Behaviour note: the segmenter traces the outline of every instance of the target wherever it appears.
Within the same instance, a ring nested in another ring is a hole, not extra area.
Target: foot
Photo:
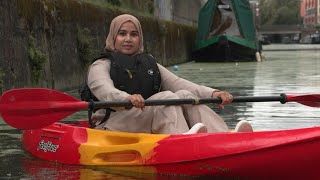
[[[242,120],[236,125],[236,126],[234,130],[234,132],[253,132],[253,129],[251,125],[248,121]]]
[[[190,134],[203,133],[207,133],[207,129],[203,123],[198,123],[194,125],[188,132],[182,134]]]

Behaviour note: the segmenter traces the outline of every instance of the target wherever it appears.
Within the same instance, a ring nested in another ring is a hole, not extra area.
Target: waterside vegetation
[[[94,52],[93,43],[93,36],[92,38],[90,29],[86,28],[82,28],[78,27],[77,38],[77,48],[80,62],[83,68],[87,67],[94,57],[93,57],[94,55],[93,50]]]
[[[260,24],[263,25],[296,25],[301,24],[302,18],[301,20],[300,13],[300,1],[298,0],[260,0],[259,5],[260,10],[261,14],[260,19],[261,20]]]
[[[34,37],[30,35],[29,37],[28,50],[28,57],[30,65],[31,71],[32,83],[34,84],[38,84],[40,79],[41,73],[44,67],[44,65],[47,61],[47,57],[45,53],[43,53],[37,45]]]
[[[141,0],[133,1],[119,0],[121,8],[128,6],[133,6],[138,8],[134,10],[119,10],[117,1],[112,2],[116,5],[111,6],[106,4],[101,0],[99,5],[99,0],[83,0],[79,1],[69,0],[20,0],[18,1],[5,1],[5,3],[0,3],[0,9],[4,9],[4,25],[0,24],[0,32],[6,32],[0,34],[2,40],[3,38],[5,46],[0,45],[0,50],[4,57],[0,61],[3,73],[2,80],[6,90],[23,87],[43,87],[60,90],[67,90],[77,88],[86,76],[87,67],[94,58],[98,57],[104,47],[106,35],[108,31],[111,20],[116,16],[120,14],[133,12],[132,14],[138,17],[143,27],[144,35],[145,50],[154,56],[161,65],[168,66],[186,62],[191,60],[190,55],[196,32],[196,27],[160,20],[155,18],[151,15],[153,10],[148,8],[154,2],[151,0]],[[140,7],[145,10],[139,10]]]

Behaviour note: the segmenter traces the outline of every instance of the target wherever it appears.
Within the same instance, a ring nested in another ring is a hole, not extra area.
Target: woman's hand
[[[233,101],[233,96],[229,93],[225,91],[215,91],[212,93],[212,97],[217,97],[222,99],[222,103],[217,105],[219,106],[219,107],[223,109],[224,107],[224,105],[229,104]]]
[[[135,94],[128,96],[128,97],[127,99],[131,102],[133,106],[137,108],[141,108],[143,110],[145,106],[144,99],[140,94]]]

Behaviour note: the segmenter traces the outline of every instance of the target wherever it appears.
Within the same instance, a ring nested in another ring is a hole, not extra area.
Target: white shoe
[[[197,123],[187,132],[182,134],[190,134],[203,133],[207,133],[207,129],[203,123]]]
[[[242,120],[239,122],[238,122],[234,130],[236,132],[253,132],[253,129],[251,125],[248,121]]]

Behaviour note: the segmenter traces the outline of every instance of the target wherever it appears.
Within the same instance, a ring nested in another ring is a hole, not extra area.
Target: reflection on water
[[[47,179],[81,179],[85,180],[90,179],[102,179],[100,180],[107,179],[125,180],[144,179],[153,179],[153,175],[143,174],[136,174],[125,171],[118,173],[118,171],[111,168],[105,167],[91,167],[70,165],[58,164],[50,162],[46,162],[33,159],[24,159],[21,163],[23,169],[27,174],[36,179],[43,179],[44,176]]]
[[[291,94],[320,94],[320,52],[314,51],[279,51],[275,52],[269,51],[265,51],[267,61],[262,62],[220,63],[196,63],[192,62],[178,65],[178,68],[167,67],[173,72],[181,77],[188,79],[196,83],[217,88],[231,92],[235,96],[263,96],[278,95],[282,93]],[[111,169],[103,169],[88,167],[51,164],[35,159],[24,152],[21,146],[20,141],[21,132],[8,126],[0,118],[0,179],[60,179],[66,177],[73,179],[77,179],[81,177],[85,179],[91,179],[90,177],[100,179],[110,178],[115,179],[149,179],[153,176],[143,177],[138,177]],[[296,103],[292,103],[282,104],[278,102],[259,102],[255,103],[236,103],[226,106],[224,110],[220,110],[215,106],[210,106],[223,117],[231,129],[240,120],[246,119],[251,122],[256,130],[289,129],[293,128],[308,127],[320,125],[320,109],[306,106]],[[85,111],[74,113],[63,121],[71,121],[74,119],[83,119],[88,117]],[[76,91],[70,91],[69,93],[77,97]]]
[[[255,62],[233,63],[196,63],[192,62],[180,65],[176,68],[170,67],[173,72],[179,76],[197,83],[213,87],[231,92],[235,96],[277,96],[282,93],[291,94],[320,94],[320,52],[314,51],[302,51],[280,52],[265,52],[268,60],[259,63]],[[230,127],[234,127],[235,123],[240,120],[249,120],[257,131],[258,130],[287,129],[320,125],[320,113],[319,108],[305,106],[298,103],[292,103],[282,104],[278,102],[257,102],[255,103],[234,103],[225,107],[224,111],[219,111],[220,115],[224,118]],[[213,110],[217,110],[214,106]]]

